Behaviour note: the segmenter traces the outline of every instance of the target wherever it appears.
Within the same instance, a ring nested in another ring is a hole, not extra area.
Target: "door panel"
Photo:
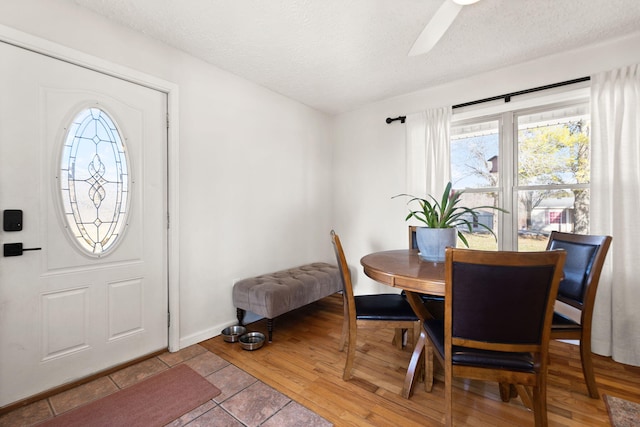
[[[7,404],[166,347],[168,338],[167,226],[166,169],[166,95],[167,94],[0,42],[0,209],[23,209],[23,231],[10,232],[0,231],[0,244],[22,242],[25,248],[42,248],[16,257],[0,257],[0,407]],[[101,108],[118,124],[128,154],[130,175],[127,224],[115,248],[99,257],[89,255],[77,248],[63,218],[59,179],[60,155],[68,127],[76,114],[85,107]]]

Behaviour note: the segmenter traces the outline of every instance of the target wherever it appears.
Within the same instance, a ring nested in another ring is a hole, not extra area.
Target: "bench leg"
[[[273,323],[273,319],[269,318],[268,317],[267,322],[268,338],[268,342],[271,343],[272,341]]]
[[[245,313],[245,310],[240,308],[237,308],[237,317],[239,324],[239,325],[244,326],[243,321]]]

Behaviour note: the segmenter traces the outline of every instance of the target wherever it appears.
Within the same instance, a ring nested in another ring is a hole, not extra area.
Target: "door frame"
[[[173,352],[180,350],[179,322],[179,190],[179,88],[177,84],[156,77],[53,42],[0,24],[0,42],[5,43],[75,65],[165,93],[167,97],[167,209],[169,216],[167,220],[168,306],[170,318],[168,330],[168,351]]]

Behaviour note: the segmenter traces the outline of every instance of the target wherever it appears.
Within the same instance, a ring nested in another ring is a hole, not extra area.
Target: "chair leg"
[[[499,383],[499,388],[501,400],[504,402],[508,402],[511,400],[510,399],[518,397],[518,392],[516,387],[514,384],[504,383]]]
[[[343,351],[348,338],[348,326],[349,328],[348,322],[349,324],[348,317],[348,309],[346,301],[344,301],[343,306],[343,325],[338,350],[342,352]]]
[[[396,348],[401,349],[404,347],[404,335],[406,331],[406,329],[396,328],[394,332],[394,336],[392,342],[392,346],[393,344]]]
[[[510,385],[509,383],[501,383],[503,382],[499,383],[499,391],[501,399],[504,402],[509,402],[510,398],[511,398]]]
[[[445,426],[449,427],[453,426],[453,415],[452,404],[453,406],[452,397],[452,382],[453,378],[452,371],[452,366],[445,361],[445,368],[444,366],[445,374],[444,378],[445,380],[445,391],[444,395],[445,401]]]
[[[433,350],[432,346],[429,344],[425,344],[425,376],[424,380],[425,384],[425,389],[428,393],[432,391],[434,375]]]
[[[348,323],[346,319],[343,323],[343,327],[342,329],[341,336],[338,348],[339,351],[344,351],[345,346],[347,342],[348,328]]]
[[[392,341],[392,345],[396,346],[396,348],[401,349],[406,347],[413,348],[422,328],[421,327],[421,323],[418,321],[414,323],[413,328],[405,329],[396,328],[395,330],[394,337]]]
[[[580,352],[582,368],[584,377],[588,391],[589,396],[594,399],[599,399],[599,394],[593,369],[591,349],[591,337],[582,337],[580,341]]]
[[[349,333],[347,348],[347,356],[344,370],[343,375],[343,380],[350,380],[354,361],[356,349],[357,337],[354,329],[354,333]]]
[[[548,423],[547,415],[546,400],[546,385],[542,384],[543,385],[535,386],[533,388],[533,403],[534,423],[536,427],[547,427]]]

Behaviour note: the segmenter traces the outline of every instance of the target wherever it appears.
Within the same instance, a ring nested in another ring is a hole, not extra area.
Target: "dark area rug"
[[[604,394],[603,399],[606,405],[612,427],[632,427],[640,425],[640,404]]]
[[[80,426],[84,427],[143,426],[163,426],[220,394],[220,390],[186,365],[178,366],[153,376],[136,384],[118,391],[108,396],[67,412],[38,425],[45,427],[63,426],[67,427]]]

